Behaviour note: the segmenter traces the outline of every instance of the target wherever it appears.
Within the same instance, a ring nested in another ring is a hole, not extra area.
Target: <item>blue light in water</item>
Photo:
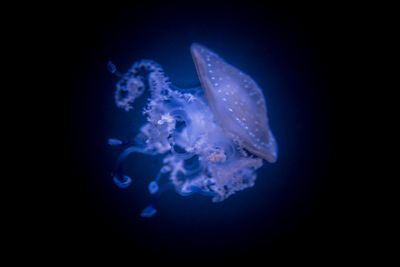
[[[150,155],[164,154],[163,165],[154,181],[149,184],[148,191],[155,196],[153,202],[142,211],[141,217],[152,217],[156,212],[154,206],[161,193],[170,188],[174,188],[179,195],[186,196],[195,193],[212,198],[213,202],[223,201],[236,192],[253,186],[256,179],[256,172],[263,164],[263,159],[273,164],[278,158],[276,141],[269,127],[265,100],[261,90],[249,76],[229,64],[214,52],[199,44],[192,44],[191,51],[202,87],[183,89],[172,85],[160,65],[153,61],[145,60],[135,62],[126,74],[120,75],[113,64],[108,64],[109,70],[121,77],[116,86],[115,99],[117,106],[127,111],[133,109],[132,104],[147,88],[151,94],[143,111],[147,121],[133,140],[123,141],[112,138],[108,141],[110,145],[132,145],[123,151],[118,160],[116,173],[114,180],[118,187],[125,188],[131,183],[131,179],[123,173],[123,163],[126,157],[132,153],[140,153]],[[159,186],[160,179],[168,173],[168,180]]]

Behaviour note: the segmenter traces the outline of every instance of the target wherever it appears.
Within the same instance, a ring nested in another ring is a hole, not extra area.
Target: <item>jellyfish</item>
[[[133,180],[123,170],[124,161],[131,153],[139,153],[147,155],[163,155],[162,166],[154,180],[150,181],[148,189],[153,198],[150,204],[142,210],[141,216],[147,218],[154,216],[159,196],[167,190],[174,190],[182,196],[197,194],[211,198],[213,202],[221,202],[237,192],[253,186],[257,177],[256,171],[262,166],[264,160],[270,163],[276,162],[278,155],[277,143],[269,126],[266,103],[261,89],[251,77],[228,63],[215,52],[201,44],[193,43],[190,49],[201,86],[190,88],[181,88],[172,84],[159,64],[151,60],[136,61],[125,74],[119,73],[113,63],[109,62],[109,70],[120,78],[117,83],[114,97],[117,106],[127,111],[132,110],[134,102],[147,90],[151,93],[142,113],[146,120],[135,137],[130,140],[121,140],[113,137],[108,140],[109,145],[126,147],[119,157],[113,179],[116,185],[121,188],[127,188]]]

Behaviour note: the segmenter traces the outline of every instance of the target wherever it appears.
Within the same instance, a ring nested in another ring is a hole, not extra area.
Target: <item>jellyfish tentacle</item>
[[[134,63],[127,73],[121,76],[120,80],[117,84],[114,98],[117,106],[127,111],[131,110],[133,108],[132,104],[137,98],[141,96],[147,87],[148,87],[152,95],[158,95],[164,90],[169,91],[169,83],[168,79],[164,74],[162,67],[157,63],[151,60],[142,60]],[[116,69],[114,64],[111,63],[107,66],[112,73],[116,73]]]
[[[148,187],[148,189],[150,193],[151,194],[155,194],[159,189],[158,182],[156,181],[151,181]]]
[[[129,176],[125,175],[122,175],[118,176],[114,176],[113,179],[114,183],[120,188],[126,188],[130,185],[132,180]]]
[[[135,153],[139,153],[151,155],[155,154],[147,151],[143,148],[135,146],[131,146],[131,147],[126,148],[120,155],[117,161],[116,174],[117,175],[114,175],[113,179],[117,186],[121,188],[125,188],[129,186],[131,182],[131,178],[130,177],[123,174],[123,164],[125,160],[130,154]]]
[[[117,77],[121,77],[124,75],[122,74],[119,72],[118,72],[116,67],[115,64],[114,64],[110,61],[109,62],[108,60],[107,67],[110,72],[111,73],[117,76]]]
[[[141,213],[141,217],[148,218],[152,217],[153,216],[154,216],[157,211],[151,203],[150,205],[146,206],[142,211]]]
[[[192,187],[191,185],[191,189],[193,193],[197,193],[197,194],[205,196],[211,196],[213,197],[218,196],[218,193],[210,191],[203,190],[201,187],[193,185]]]
[[[186,87],[181,87],[174,84],[171,84],[169,85],[172,90],[177,91],[183,93],[191,93],[199,91],[201,91],[201,85],[199,84],[194,86]]]
[[[156,180],[154,180],[150,182],[148,187],[150,194],[155,194],[159,191],[159,187],[158,183],[161,177],[164,173],[168,172],[166,166],[163,166],[159,171],[155,179]]]
[[[117,146],[122,145],[123,141],[120,140],[115,138],[109,138],[108,140],[108,144],[112,146]]]
[[[135,144],[135,141],[133,140],[122,140],[115,138],[109,138],[108,140],[108,144],[111,146],[124,146],[126,145]]]
[[[173,184],[174,183],[168,182],[159,188],[159,189],[154,195],[154,197],[150,204],[143,209],[141,213],[141,217],[148,218],[152,217],[157,211],[156,206],[159,200],[162,193],[168,190],[171,190],[175,188]]]
[[[190,196],[194,194],[198,194],[203,196],[216,197],[218,196],[218,193],[211,191],[205,190],[199,186],[194,185],[190,185],[188,189],[184,191],[178,191],[176,192],[182,196]]]

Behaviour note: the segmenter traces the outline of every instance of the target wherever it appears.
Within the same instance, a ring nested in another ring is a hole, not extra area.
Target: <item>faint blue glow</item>
[[[164,155],[163,166],[148,187],[149,192],[155,196],[153,202],[142,211],[141,217],[152,217],[156,212],[155,205],[161,193],[172,187],[179,195],[186,196],[195,193],[212,198],[213,202],[223,201],[236,192],[253,186],[257,177],[256,172],[263,164],[263,159],[273,163],[277,158],[277,148],[275,139],[269,127],[264,97],[261,90],[251,78],[226,62],[214,52],[199,44],[192,44],[191,51],[202,87],[183,89],[172,85],[159,64],[150,60],[136,61],[128,72],[122,75],[118,74],[121,78],[116,86],[115,99],[117,106],[129,112],[135,100],[147,89],[151,92],[142,114],[147,117],[147,122],[141,127],[139,133],[131,140],[123,141],[113,138],[107,140],[110,145],[131,145],[122,152],[118,160],[116,173],[113,179],[119,188],[127,188],[132,180],[123,173],[123,163],[126,157],[132,153],[140,153],[150,155]],[[109,62],[108,67],[111,73],[117,73],[115,65]],[[224,82],[212,83],[215,78]],[[223,98],[217,95],[217,91],[224,94]],[[213,73],[212,77],[207,73]]]

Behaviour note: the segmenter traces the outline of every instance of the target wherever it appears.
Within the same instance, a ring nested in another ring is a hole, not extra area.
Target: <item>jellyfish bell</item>
[[[228,63],[217,54],[204,46],[193,42],[190,50],[193,58],[201,85],[205,93],[209,105],[218,123],[233,139],[237,140],[249,151],[273,164],[277,159],[277,147],[275,139],[269,127],[267,115],[267,110],[263,94],[259,86],[253,80],[253,79]]]
[[[183,196],[197,194],[212,198],[213,203],[222,201],[239,191],[254,186],[257,175],[256,171],[263,165],[263,158],[272,164],[277,158],[277,145],[268,123],[266,104],[261,89],[250,77],[228,63],[208,48],[195,43],[191,47],[191,52],[201,85],[195,88],[179,88],[171,83],[159,64],[150,60],[143,60],[135,62],[126,74],[119,73],[113,64],[109,63],[109,71],[121,79],[116,85],[115,98],[117,106],[127,111],[134,110],[132,106],[137,98],[141,97],[146,89],[150,91],[150,96],[142,113],[147,120],[133,140],[122,140],[112,137],[107,142],[112,146],[128,146],[119,156],[114,177],[115,184],[120,188],[127,188],[133,179],[123,173],[123,167],[126,157],[133,153],[139,153],[153,156],[163,155],[163,164],[156,177],[149,183],[148,190],[153,197],[152,202],[142,211],[141,216],[147,218],[155,216],[157,201],[162,193],[171,189]]]

